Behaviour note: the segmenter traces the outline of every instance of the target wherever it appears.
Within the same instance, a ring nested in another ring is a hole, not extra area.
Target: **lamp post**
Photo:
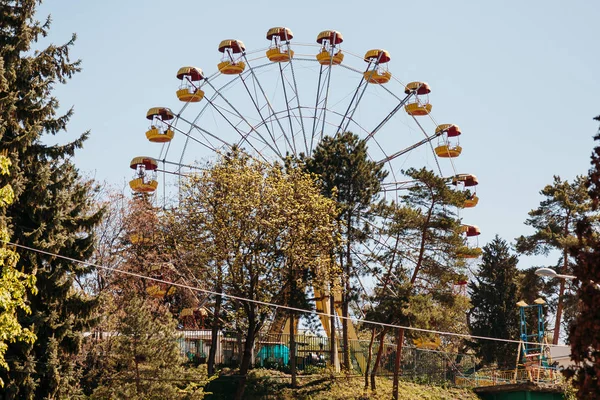
[[[555,271],[549,268],[540,268],[535,271],[535,274],[539,276],[553,278],[557,278],[569,280],[573,280],[576,279],[576,276],[570,275],[559,274]],[[593,284],[596,289],[600,290],[600,284],[596,283],[595,282],[590,280],[589,282]]]
[[[572,280],[576,279],[576,276],[570,275],[559,274],[554,270],[550,268],[540,268],[535,271],[536,275],[543,277],[555,278],[559,278],[565,280]],[[595,281],[588,281],[596,288],[594,289],[600,290],[600,284],[593,282]],[[560,324],[560,319],[557,317],[557,324]],[[554,339],[554,344],[558,344],[557,339]]]
[[[554,270],[550,268],[540,268],[535,271],[536,275],[544,277],[557,278],[572,280],[576,279],[576,277],[572,275],[569,275],[559,274]]]

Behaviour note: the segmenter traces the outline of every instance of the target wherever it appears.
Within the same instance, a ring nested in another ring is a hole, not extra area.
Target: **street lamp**
[[[572,275],[568,275],[558,274],[555,270],[548,268],[540,268],[535,271],[536,275],[544,277],[557,278],[572,280],[576,279],[576,277]]]
[[[576,276],[570,275],[559,274],[554,271],[553,269],[547,268],[540,268],[535,271],[535,274],[539,276],[553,278],[559,278],[563,279],[572,280],[576,279]],[[595,282],[590,280],[589,282],[594,285],[596,289],[600,290],[600,284],[596,283]]]

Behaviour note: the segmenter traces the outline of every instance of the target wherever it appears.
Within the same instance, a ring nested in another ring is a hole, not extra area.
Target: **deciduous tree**
[[[273,309],[258,302],[264,302],[286,305],[287,300],[285,294],[289,292],[290,278],[297,284],[297,290],[305,290],[307,273],[328,282],[331,263],[331,253],[335,250],[336,237],[335,218],[337,210],[335,202],[321,195],[313,177],[297,169],[284,170],[280,165],[269,165],[255,160],[236,150],[218,161],[214,166],[190,178],[189,185],[182,198],[181,210],[189,219],[188,227],[198,239],[206,256],[207,268],[215,268],[221,273],[223,290],[230,295],[238,297],[239,310],[245,321],[245,343],[240,368],[242,380],[235,398],[241,399],[256,337],[268,318],[272,316]]]

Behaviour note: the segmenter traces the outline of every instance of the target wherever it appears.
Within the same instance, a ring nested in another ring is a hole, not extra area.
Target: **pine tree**
[[[344,368],[350,370],[350,361],[348,327],[349,305],[352,298],[355,294],[351,284],[351,277],[355,272],[353,252],[356,246],[368,240],[369,236],[368,225],[364,222],[372,218],[371,208],[378,199],[381,187],[381,183],[387,175],[382,165],[368,159],[367,148],[365,141],[359,139],[357,135],[350,132],[345,132],[333,137],[326,136],[316,148],[311,157],[306,160],[306,167],[308,171],[317,175],[322,183],[323,194],[337,201],[340,207],[338,221],[342,227],[345,243],[339,254],[339,261],[342,268],[342,323]]]
[[[137,293],[129,293],[110,319],[117,319],[113,332],[119,332],[100,343],[95,350],[96,362],[95,378],[99,385],[92,394],[91,399],[200,399],[204,398],[203,387],[207,383],[205,370],[185,370],[183,366],[184,358],[180,352],[178,340],[180,336],[176,330],[176,321],[164,306],[159,306],[156,302],[142,299]]]
[[[419,170],[411,168],[404,173],[413,180],[414,184],[402,198],[403,204],[395,207],[391,216],[386,222],[388,234],[402,245],[393,245],[400,257],[397,262],[402,262],[407,270],[409,292],[406,300],[401,296],[399,300],[398,319],[407,321],[401,325],[413,324],[422,327],[456,332],[466,330],[466,321],[457,316],[464,315],[469,301],[463,296],[454,296],[450,290],[462,272],[464,262],[458,259],[457,251],[464,246],[464,239],[461,235],[460,221],[453,210],[464,204],[465,194],[447,186],[447,180],[424,168]],[[402,349],[405,337],[405,328],[398,328],[396,335],[396,356],[394,365],[393,398],[398,399],[400,361],[402,357]]]
[[[557,250],[561,252],[561,259],[560,264],[557,268],[557,272],[561,274],[571,274],[571,264],[568,249],[576,240],[574,232],[576,222],[587,214],[590,209],[590,201],[585,186],[585,178],[581,176],[576,176],[572,183],[562,180],[559,176],[555,176],[552,184],[545,187],[540,192],[544,197],[537,209],[531,210],[525,224],[533,227],[536,231],[531,235],[517,238],[516,247],[518,251],[524,254],[539,254],[548,255],[551,250]],[[565,297],[568,288],[566,283],[564,279],[558,281],[559,291],[556,303],[556,318],[554,327],[553,344],[557,344],[559,339]]]
[[[35,50],[38,39],[47,35],[50,23],[49,19],[43,24],[33,19],[38,1],[33,0],[16,1],[3,1],[0,5],[0,100],[0,121],[2,125],[0,148],[12,162],[11,181],[15,195],[15,202],[7,208],[3,216],[16,243],[80,260],[88,258],[92,254],[93,236],[91,232],[100,217],[100,212],[92,213],[90,195],[94,185],[82,180],[70,159],[87,137],[87,132],[71,143],[59,145],[45,145],[41,139],[46,135],[55,135],[65,130],[73,109],[62,115],[57,115],[59,104],[52,92],[57,82],[64,83],[80,69],[78,61],[70,62],[69,51],[75,39],[75,35],[63,46],[50,45],[39,51]],[[88,267],[59,258],[30,251],[21,251],[18,268],[27,274],[36,273],[39,293],[30,300],[31,315],[23,312],[18,315],[21,326],[30,327],[38,339],[33,345],[20,342],[10,344],[5,355],[11,370],[0,374],[6,384],[3,392],[4,398],[36,399],[53,398],[72,384],[72,364],[70,355],[79,351],[80,333],[86,326],[94,301],[73,288],[73,278],[89,273]]]
[[[485,246],[484,245],[481,263],[475,276],[475,280],[469,284],[472,307],[469,313],[471,331],[472,335],[512,339],[518,338],[519,332],[518,309],[516,305],[518,288],[516,280],[518,273],[517,266],[518,258],[510,252],[508,243],[497,236]],[[499,367],[514,367],[517,348],[515,344],[484,341],[476,341],[471,344],[484,364],[497,363]]]

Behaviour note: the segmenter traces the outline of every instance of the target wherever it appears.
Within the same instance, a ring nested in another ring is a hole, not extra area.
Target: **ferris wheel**
[[[403,180],[401,171],[411,166],[426,166],[447,178],[448,184],[471,192],[472,196],[465,201],[464,208],[475,207],[479,201],[474,190],[479,181],[474,175],[457,172],[454,159],[462,154],[459,138],[462,132],[456,124],[436,122],[429,97],[433,89],[424,81],[403,82],[389,68],[391,54],[383,49],[370,49],[360,55],[342,49],[343,35],[334,29],[320,32],[313,43],[298,43],[289,27],[275,27],[266,32],[265,47],[249,51],[241,40],[229,39],[221,41],[217,49],[221,56],[220,61],[215,60],[216,71],[207,75],[200,67],[183,66],[174,74],[180,83],[170,104],[150,108],[145,115],[149,122],[146,139],[157,144],[157,156],[136,156],[129,165],[135,172],[129,187],[136,192],[154,193],[162,180],[163,194],[169,184],[176,188],[180,177],[197,170],[200,160],[240,147],[256,158],[266,161],[280,161],[289,156],[310,155],[324,136],[334,136],[350,131],[366,142],[370,159],[385,166],[388,176],[382,185],[383,196],[396,196],[398,192],[411,186],[412,182]],[[472,225],[463,225],[466,248],[477,249],[476,237],[480,229]],[[477,252],[464,253],[464,258],[477,257]]]

